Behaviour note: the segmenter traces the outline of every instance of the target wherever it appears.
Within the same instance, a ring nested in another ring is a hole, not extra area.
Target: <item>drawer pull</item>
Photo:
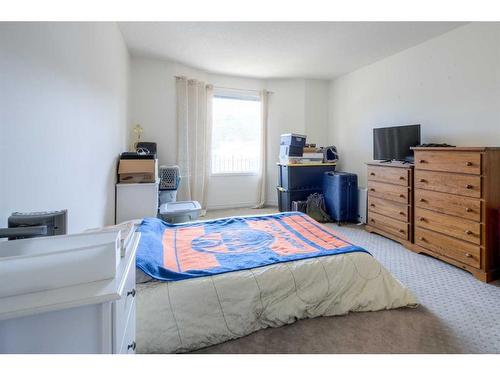
[[[471,212],[474,211],[470,208],[466,208],[465,211],[467,212]]]
[[[420,221],[424,222],[425,221],[427,220],[423,217],[420,217],[419,220]]]
[[[465,234],[470,235],[472,235],[474,233],[470,230],[465,230]]]
[[[399,197],[404,198],[406,197],[404,194],[400,194]]]
[[[130,294],[132,297],[135,297],[136,293],[136,289],[135,288],[133,289],[132,290],[127,292],[127,298]]]
[[[370,219],[370,222],[375,222],[375,220],[374,219]]]
[[[424,183],[427,181],[424,179],[420,179],[420,182]]]
[[[370,173],[371,176],[375,176],[375,173],[373,172]]]
[[[472,166],[473,163],[469,161],[467,161],[466,164],[466,166]]]
[[[370,191],[375,192],[375,189],[374,188],[370,188]]]
[[[420,240],[425,242],[426,241],[425,237],[419,237],[419,241]]]
[[[404,216],[405,214],[405,212],[401,212],[403,211],[399,212],[399,214]]]
[[[474,187],[472,186],[473,185],[467,184],[465,186],[466,189],[471,189]]]
[[[371,207],[375,207],[376,205],[372,203],[370,205]]]
[[[127,350],[133,349],[131,350],[135,351],[136,349],[136,343],[134,340],[132,343],[127,346]]]
[[[472,258],[473,257],[472,254],[468,253],[465,253],[465,257]]]
[[[400,180],[404,180],[407,179],[403,176],[400,176],[399,178]]]
[[[419,201],[422,202],[426,202],[426,200],[424,198],[420,198]]]
[[[404,229],[400,229],[399,232],[401,233],[405,233],[405,230]]]
[[[425,163],[427,162],[423,159],[421,159],[420,158],[419,163]]]

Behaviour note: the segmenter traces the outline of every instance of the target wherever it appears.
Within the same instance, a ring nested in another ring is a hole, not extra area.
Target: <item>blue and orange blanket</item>
[[[155,279],[166,281],[174,281],[223,273],[264,266],[284,262],[316,257],[367,251],[346,241],[333,232],[316,222],[308,216],[298,212],[288,212],[273,215],[246,217],[235,217],[216,220],[181,224],[170,224],[155,218],[144,219],[138,230],[141,234],[136,263],[141,270]]]

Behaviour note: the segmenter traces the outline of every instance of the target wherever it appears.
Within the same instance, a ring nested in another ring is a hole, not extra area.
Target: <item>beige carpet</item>
[[[387,269],[416,295],[422,305],[415,309],[403,309],[364,313],[352,313],[346,316],[317,318],[302,320],[290,325],[262,330],[245,337],[200,350],[197,353],[500,353],[500,283],[486,284],[477,281],[467,272],[427,256],[413,253],[394,242],[377,235],[367,233],[361,227],[354,225],[339,226],[328,224],[353,242],[369,250]],[[231,216],[274,213],[276,208],[262,210],[248,209],[235,209],[208,212],[206,219]]]

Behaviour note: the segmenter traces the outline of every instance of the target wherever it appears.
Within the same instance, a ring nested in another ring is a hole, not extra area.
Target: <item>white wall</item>
[[[183,75],[204,80],[216,86],[258,90],[266,88],[274,93],[270,95],[269,112],[268,149],[268,195],[267,200],[269,204],[277,204],[276,182],[277,178],[276,169],[279,152],[279,137],[281,133],[294,132],[315,134],[311,140],[319,142],[321,133],[318,129],[326,129],[328,114],[328,81],[295,79],[283,80],[260,80],[210,74],[168,61],[133,56],[131,60],[131,116],[130,127],[139,122],[144,129],[143,140],[157,142],[160,164],[173,165],[176,161],[176,141],[177,137],[175,100],[175,75]],[[218,208],[250,206],[256,203],[258,188],[258,178],[254,176],[212,176],[209,183],[208,204],[209,208]],[[307,102],[305,98],[313,98]]]
[[[329,142],[338,146],[340,154],[340,168],[358,174],[360,186],[366,186],[366,169],[363,163],[372,159],[372,127],[421,123],[422,127],[422,142],[444,142],[459,146],[500,146],[500,23],[472,23],[339,78],[331,82],[329,105],[330,115]]]
[[[128,54],[120,32],[115,23],[1,23],[0,28],[0,144],[1,162],[0,193],[0,227],[6,225],[6,218],[13,211],[49,210],[67,208],[69,212],[69,232],[114,223],[114,187],[117,155],[125,148],[127,113]]]

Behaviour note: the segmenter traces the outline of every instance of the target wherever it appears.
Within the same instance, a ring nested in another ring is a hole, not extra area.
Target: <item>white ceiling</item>
[[[231,75],[264,78],[288,78],[292,77],[329,79],[354,70],[413,46],[465,24],[457,22],[121,22],[119,26],[132,55],[148,56],[171,60],[210,72]]]

